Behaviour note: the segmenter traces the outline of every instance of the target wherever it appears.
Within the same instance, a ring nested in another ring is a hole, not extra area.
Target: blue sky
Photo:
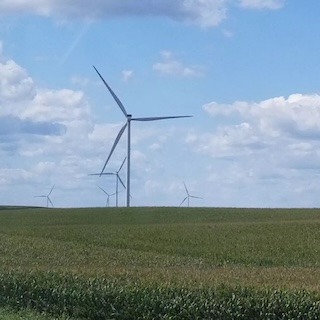
[[[45,199],[33,196],[47,194],[56,185],[50,197],[56,207],[105,206],[106,198],[98,185],[111,194],[115,191],[115,180],[111,177],[92,177],[87,174],[100,172],[115,138],[126,119],[93,69],[94,64],[123,103],[127,111],[135,116],[193,115],[193,118],[143,123],[132,123],[132,167],[131,184],[132,206],[178,206],[185,196],[184,181],[191,194],[204,199],[190,199],[191,206],[270,207],[320,207],[320,100],[319,65],[320,41],[319,1],[253,0],[160,0],[89,1],[71,1],[2,0],[0,7],[0,204],[45,205]],[[106,169],[111,173],[119,168],[126,154],[126,136],[123,136]],[[125,190],[118,195],[120,204],[125,205]],[[126,171],[124,167],[120,176],[126,181]],[[110,204],[114,205],[116,199],[110,198]]]

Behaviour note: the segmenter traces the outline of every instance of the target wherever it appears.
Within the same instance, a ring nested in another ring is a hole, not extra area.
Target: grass
[[[22,310],[18,311],[13,309],[5,308],[0,308],[0,320],[48,320],[63,319],[63,318],[59,317],[59,318],[46,315],[47,314],[42,314],[35,312],[31,310]],[[68,318],[64,318],[66,320]]]
[[[4,208],[0,213],[0,273],[9,279],[17,275],[20,282],[25,282],[32,275],[43,277],[58,275],[57,284],[60,288],[69,276],[85,282],[89,279],[108,284],[117,282],[116,296],[120,296],[121,289],[126,288],[126,293],[135,291],[139,295],[150,287],[161,296],[159,289],[186,288],[192,296],[195,290],[212,290],[223,287],[232,288],[252,288],[247,293],[255,292],[257,307],[265,289],[272,296],[272,290],[280,290],[285,293],[282,297],[299,292],[295,297],[304,295],[303,290],[314,298],[320,291],[320,209],[246,209],[224,208],[108,208],[74,209],[18,208],[8,210]],[[27,285],[34,290],[33,283]],[[167,292],[161,299],[166,300]]]

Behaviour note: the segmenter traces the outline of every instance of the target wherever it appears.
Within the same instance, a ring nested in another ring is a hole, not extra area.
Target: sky
[[[54,185],[50,198],[55,207],[101,207],[106,205],[106,195],[100,188],[111,194],[115,192],[115,176],[89,176],[101,171],[120,128],[125,124],[125,117],[93,68],[95,66],[122,102],[127,112],[135,117],[192,115],[188,118],[148,122],[132,122],[131,143],[131,206],[178,206],[186,196],[184,182],[190,194],[201,198],[190,198],[190,206],[219,207],[320,207],[320,36],[320,1],[278,0],[101,0],[40,0],[0,0],[0,205],[23,205],[46,206],[46,199],[34,196],[47,195]],[[126,135],[123,135],[104,172],[117,172],[126,155]],[[119,206],[125,206],[125,189],[120,187]],[[126,166],[119,172],[126,184]],[[115,206],[115,196],[110,196],[110,205]]]

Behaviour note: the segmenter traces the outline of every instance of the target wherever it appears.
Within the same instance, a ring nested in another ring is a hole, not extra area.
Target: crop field
[[[0,309],[9,315],[6,319],[20,319],[9,314],[21,312],[36,312],[39,319],[320,319],[320,209],[246,209],[224,208],[172,208],[168,207],[59,209],[0,207]]]

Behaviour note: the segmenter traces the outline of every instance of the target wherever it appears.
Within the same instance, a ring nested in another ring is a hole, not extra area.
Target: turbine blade
[[[126,188],[126,187],[121,178],[118,174],[117,177],[120,182],[124,188],[125,190]]]
[[[181,203],[180,203],[179,207],[181,207],[182,204],[186,201],[188,197],[185,197]]]
[[[93,67],[105,85],[111,94],[118,105],[125,116],[126,118],[128,115],[123,105],[119,99],[108,84],[107,83],[99,72],[94,65]]]
[[[187,188],[185,182],[183,182],[187,195],[189,196],[189,193]]]
[[[204,198],[196,196],[189,195],[189,197],[193,198],[202,199]]]
[[[109,173],[102,173],[88,174],[90,176],[94,176],[109,175],[117,175],[114,173],[107,172]]]
[[[109,196],[109,195],[104,189],[99,186],[98,186],[100,189],[101,190],[108,196]]]
[[[133,118],[130,120],[139,121],[153,121],[160,120],[171,119],[182,118],[193,117],[191,116],[166,116],[162,117],[147,117],[137,118]]]
[[[119,173],[120,172],[126,160],[126,157],[125,157],[118,171],[116,172]]]
[[[54,206],[50,198],[49,197],[47,198],[49,202],[52,206],[53,208]]]
[[[50,195],[53,190],[55,186],[54,184],[50,191],[48,195],[49,197]]]
[[[35,197],[39,197],[43,198],[44,197],[48,197],[44,195],[40,195],[42,196],[33,196]]]
[[[115,140],[108,157],[105,163],[101,172],[100,176],[102,175],[105,168],[108,162],[111,157],[111,156],[115,149],[125,129],[126,129],[127,123],[125,123],[125,124],[120,130]]]

